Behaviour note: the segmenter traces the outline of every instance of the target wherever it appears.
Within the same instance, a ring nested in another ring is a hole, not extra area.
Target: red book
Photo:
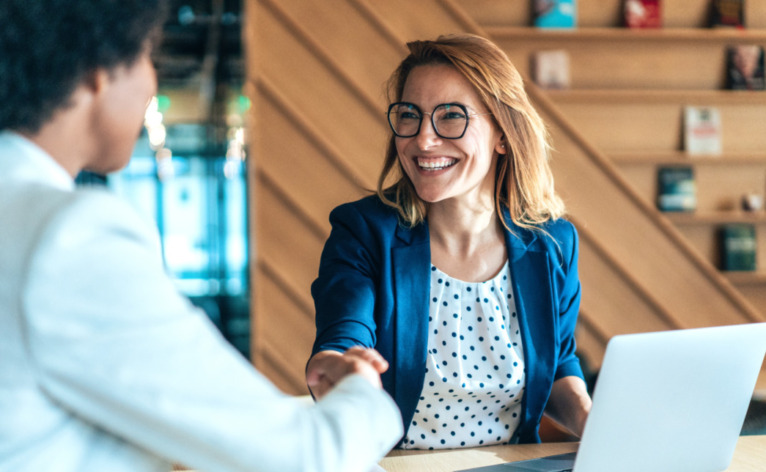
[[[624,0],[624,15],[625,25],[629,28],[662,28],[661,0]]]

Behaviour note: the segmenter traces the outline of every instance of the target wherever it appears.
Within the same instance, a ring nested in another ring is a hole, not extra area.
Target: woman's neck
[[[485,281],[494,276],[503,266],[507,258],[503,229],[492,204],[473,205],[469,206],[456,201],[446,201],[428,205],[428,221],[431,247],[432,263],[445,273],[464,281]]]

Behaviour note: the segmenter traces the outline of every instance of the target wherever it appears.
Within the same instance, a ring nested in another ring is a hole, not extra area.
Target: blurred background
[[[250,100],[242,94],[244,70],[241,41],[241,2],[237,0],[171,0],[162,40],[154,55],[158,81],[158,94],[146,114],[145,125],[128,166],[121,172],[106,176],[84,173],[77,178],[80,185],[105,185],[133,203],[140,212],[155,223],[159,231],[165,264],[180,290],[207,313],[228,340],[246,357],[250,358],[250,301],[248,269],[248,238],[245,129]]]

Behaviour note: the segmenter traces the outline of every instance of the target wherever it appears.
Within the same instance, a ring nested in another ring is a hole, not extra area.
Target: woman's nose
[[[430,114],[424,114],[419,132],[416,136],[416,138],[419,148],[425,150],[441,142],[441,139],[434,128]]]

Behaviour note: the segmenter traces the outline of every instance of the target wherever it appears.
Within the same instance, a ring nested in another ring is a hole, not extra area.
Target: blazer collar
[[[535,232],[518,226],[511,220],[509,209],[503,208],[503,217],[510,231],[505,229],[505,240],[509,253],[509,259],[512,263],[524,255],[524,254],[539,236]],[[399,222],[395,232],[397,239],[401,241],[404,245],[417,245],[429,243],[429,232],[427,223],[409,227]]]

